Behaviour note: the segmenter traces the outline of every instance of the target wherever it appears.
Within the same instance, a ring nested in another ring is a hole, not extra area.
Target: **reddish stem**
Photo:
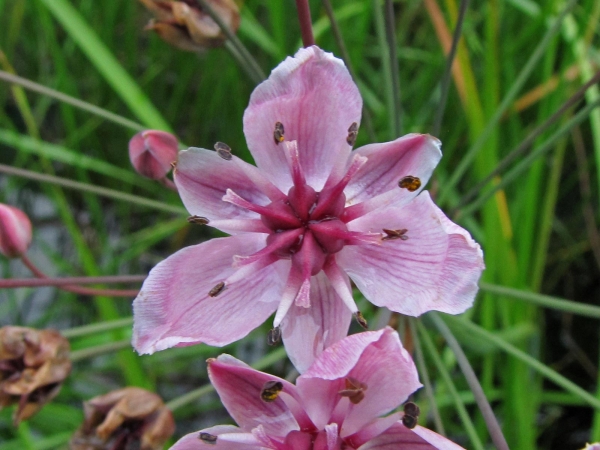
[[[298,11],[298,17],[300,25],[301,30],[301,34],[304,47],[309,47],[316,44],[315,43],[312,26],[310,11],[308,3],[308,0],[296,0],[296,4]]]
[[[130,297],[136,297],[140,290],[100,289],[88,288],[71,284],[63,284],[59,282],[56,284],[48,284],[50,285],[54,285],[63,290],[83,295],[98,296]],[[23,262],[35,276],[45,281],[57,280],[49,277],[40,270],[26,255],[22,255],[21,258]]]
[[[59,287],[61,286],[79,284],[94,284],[117,283],[135,283],[144,281],[147,275],[133,275],[131,276],[112,276],[90,277],[64,277],[56,278],[50,277],[44,278],[0,279],[0,288],[40,287],[53,286]]]

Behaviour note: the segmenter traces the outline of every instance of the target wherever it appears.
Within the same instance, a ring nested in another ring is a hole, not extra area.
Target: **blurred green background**
[[[486,264],[481,292],[473,310],[446,321],[468,355],[513,449],[576,449],[600,437],[600,391],[598,387],[600,286],[599,190],[600,154],[600,120],[598,82],[568,108],[561,108],[600,67],[599,1],[471,0],[449,86],[447,104],[438,136],[443,142],[444,156],[429,186],[433,196],[449,216],[468,229],[484,248]],[[48,0],[0,0],[0,68],[134,121],[131,127],[70,106],[51,97],[0,81],[0,163],[113,190],[105,195],[0,173],[0,201],[26,210],[34,225],[34,242],[29,256],[48,274],[65,276],[142,274],[179,248],[217,235],[209,229],[189,225],[177,194],[136,174],[130,167],[126,144],[138,127],[171,130],[187,145],[211,148],[216,141],[226,141],[236,154],[250,160],[242,130],[242,115],[255,84],[226,47],[195,53],[176,50],[143,28],[151,16],[138,1]],[[4,449],[62,449],[82,419],[81,401],[128,384],[156,390],[167,402],[207,384],[205,359],[225,351],[254,364],[271,351],[264,342],[269,322],[244,340],[223,350],[204,346],[168,350],[152,356],[137,357],[129,345],[131,299],[88,298],[50,288],[0,290],[0,323],[66,329],[76,356],[73,372],[59,396],[33,419],[13,430],[8,409],[0,411],[0,447]],[[459,13],[459,0],[401,0],[393,2],[394,57],[390,57],[384,2],[376,0],[334,0],[334,14],[366,108],[356,146],[389,140],[409,132],[432,133],[440,103],[446,59]],[[467,448],[492,448],[487,430],[453,354],[435,326],[426,316],[413,348],[422,350],[446,435]],[[266,74],[302,44],[293,0],[240,2],[240,38]],[[214,393],[201,391],[197,398],[176,409],[177,436],[204,426],[230,421]],[[310,0],[317,45],[339,56],[343,54],[322,1]],[[277,348],[263,367],[284,376],[293,368]],[[421,424],[436,428],[432,421],[434,406],[423,390],[415,397],[422,409]],[[30,276],[19,261],[0,260],[3,278]],[[368,303],[362,305],[371,324],[384,317]],[[118,193],[152,199],[152,206],[118,197]],[[398,320],[407,338],[417,322]],[[75,328],[106,322],[108,331]],[[513,150],[523,149],[513,161],[500,165]]]

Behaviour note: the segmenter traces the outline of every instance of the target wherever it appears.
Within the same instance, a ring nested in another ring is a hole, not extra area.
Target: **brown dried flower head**
[[[150,450],[157,450],[162,449],[166,441],[171,437],[175,430],[175,423],[171,412],[164,404],[162,400],[158,395],[137,387],[126,387],[94,398],[84,403],[85,421],[72,438],[70,444],[70,450],[127,450],[131,449]]]
[[[218,24],[203,10],[195,0],[170,1],[166,0],[140,0],[156,17],[146,25],[146,29],[154,30],[161,38],[170,44],[182,50],[189,51],[198,51],[222,45],[226,39]],[[239,27],[240,17],[238,7],[233,0],[206,0],[211,9],[220,17],[234,34]]]
[[[60,390],[62,382],[69,374],[71,370],[71,362],[69,358],[70,346],[68,340],[55,330],[37,330],[29,328],[13,326],[0,327],[0,409],[13,404],[18,405],[13,417],[15,425],[35,414],[47,402],[57,395]]]

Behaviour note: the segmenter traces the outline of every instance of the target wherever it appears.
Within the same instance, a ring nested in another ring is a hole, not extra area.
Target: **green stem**
[[[72,362],[76,362],[85,359],[101,355],[118,351],[126,348],[131,347],[131,339],[126,339],[87,348],[71,352],[70,358]]]
[[[451,316],[445,316],[444,320],[464,329],[470,333],[474,339],[480,339],[493,344],[500,348],[510,355],[520,360],[549,380],[571,393],[581,398],[588,404],[594,408],[600,409],[600,399],[595,398],[594,396],[541,362],[490,332],[478,326],[467,320],[461,319]]]
[[[114,329],[131,326],[133,322],[133,317],[128,317],[126,318],[109,321],[105,321],[98,323],[62,330],[60,332],[64,337],[69,338],[84,336],[105,331],[110,331]]]
[[[578,303],[573,301],[566,300],[555,297],[537,293],[525,291],[508,287],[496,285],[484,282],[480,282],[479,287],[484,291],[503,296],[510,297],[521,300],[541,306],[570,313],[581,315],[592,318],[596,318],[600,319],[600,307],[592,305]]]
[[[185,208],[170,205],[138,196],[128,194],[115,190],[79,182],[52,175],[43,174],[2,164],[0,164],[0,173],[16,176],[61,186],[110,198],[171,213],[180,214],[186,214]]]
[[[27,89],[52,98],[113,122],[136,131],[141,131],[147,128],[143,125],[94,105],[78,99],[42,85],[5,71],[0,70],[0,79],[10,83],[19,85]]]

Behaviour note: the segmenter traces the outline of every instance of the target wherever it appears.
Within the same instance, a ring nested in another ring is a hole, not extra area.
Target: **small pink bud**
[[[32,239],[32,225],[27,215],[17,208],[0,203],[0,253],[10,258],[18,257],[27,251]]]
[[[177,138],[171,134],[163,131],[153,130],[145,130],[134,135],[129,143],[129,154],[131,163],[138,173],[146,177],[153,179],[160,179],[164,178],[171,168],[171,163],[177,159],[178,145]]]

